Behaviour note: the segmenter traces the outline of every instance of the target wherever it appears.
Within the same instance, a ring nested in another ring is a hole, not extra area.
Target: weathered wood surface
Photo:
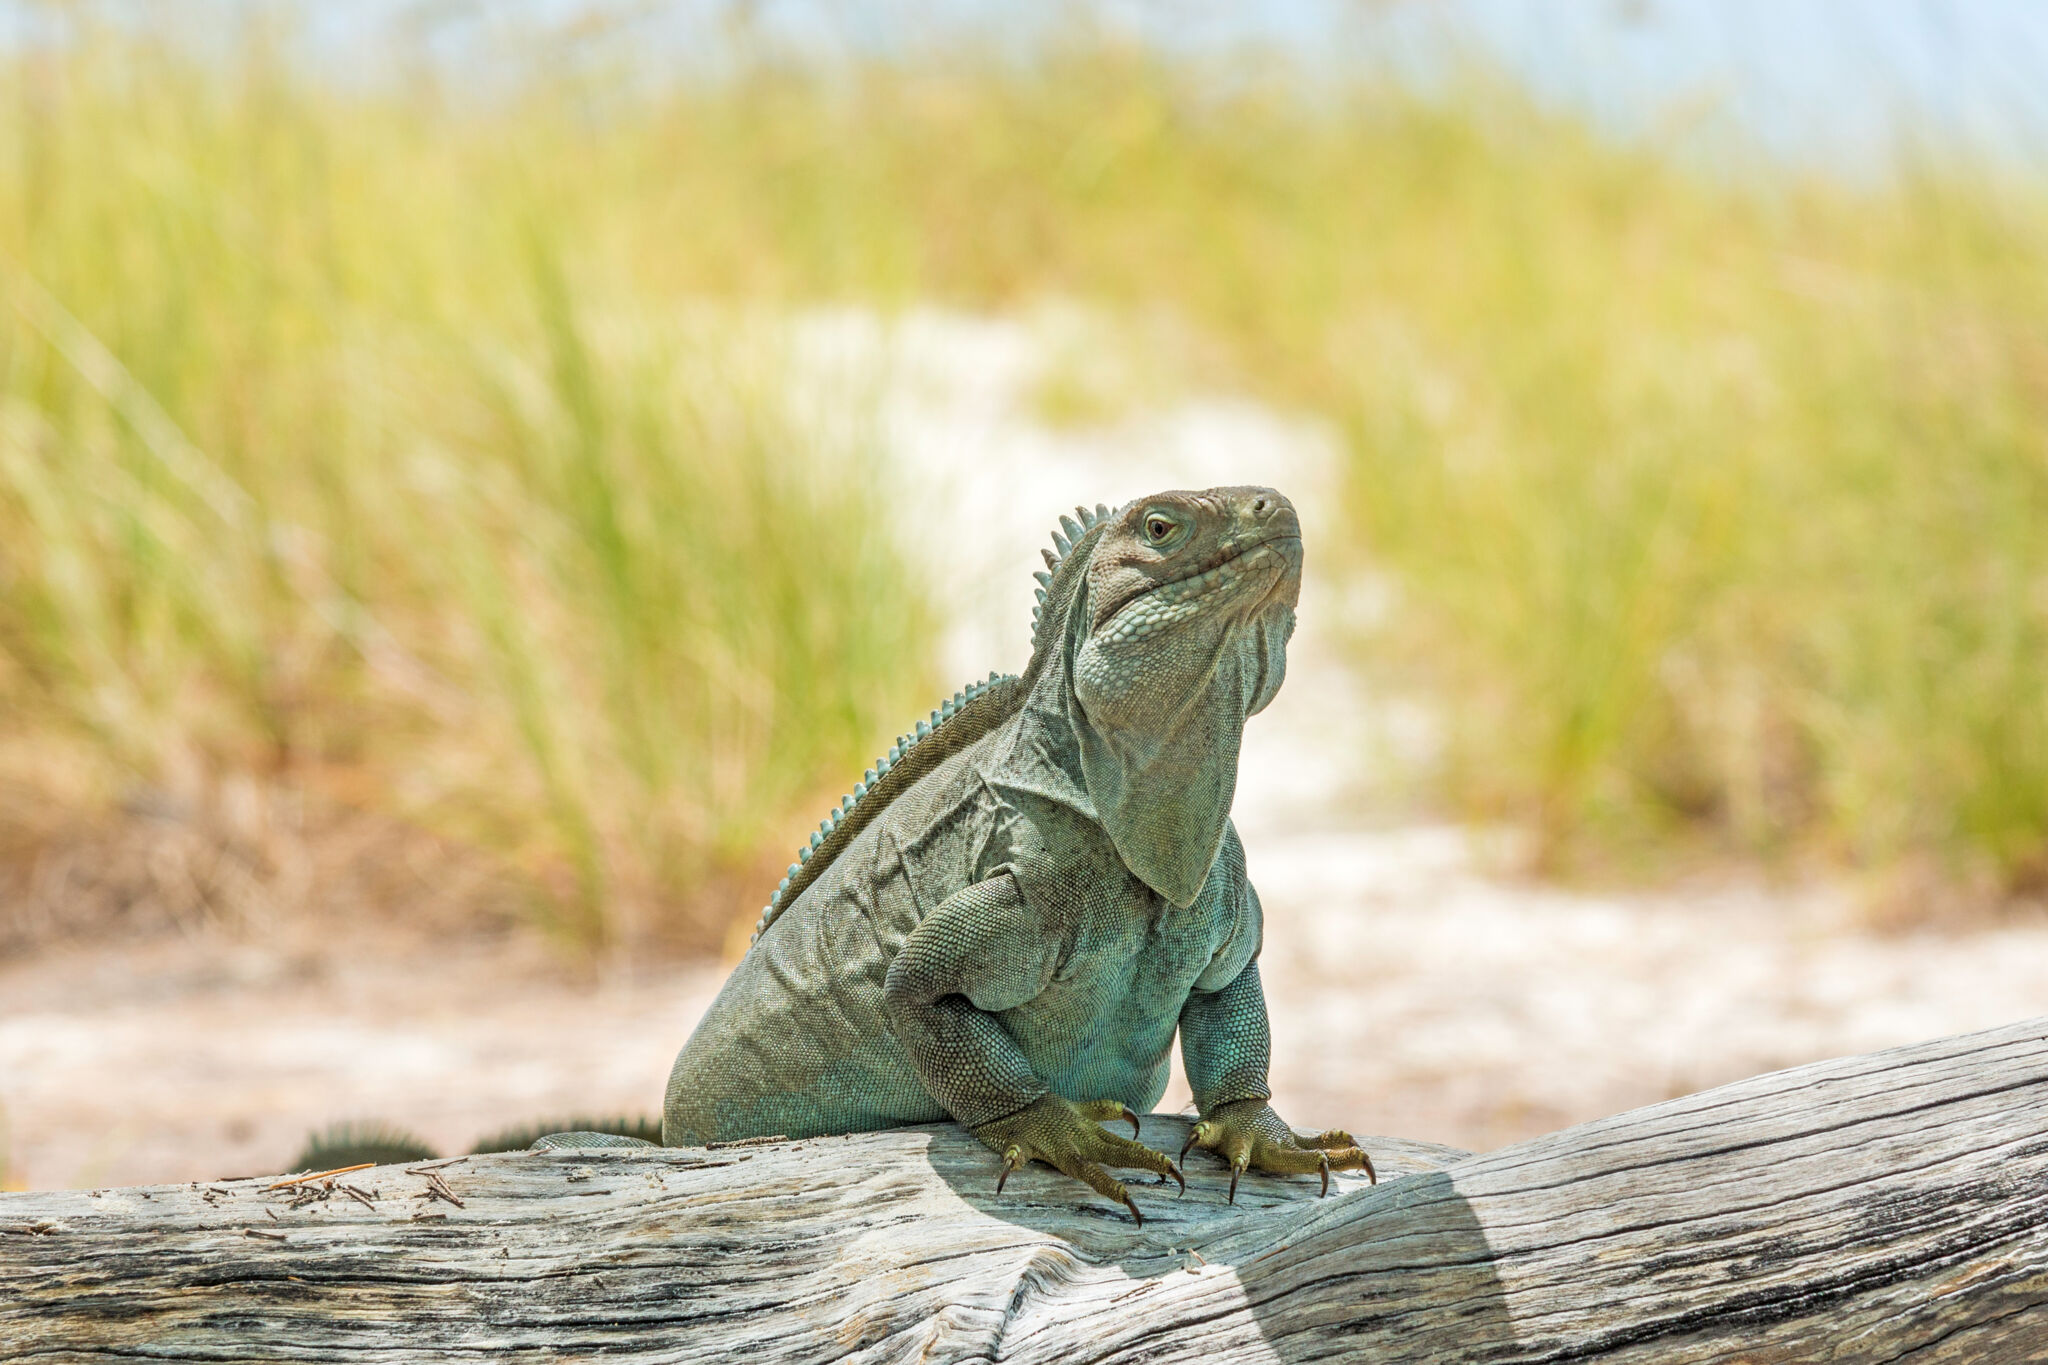
[[[741,1149],[471,1158],[441,1171],[459,1206],[428,1194],[429,1178],[389,1166],[346,1178],[370,1204],[336,1190],[307,1202],[261,1182],[0,1196],[0,1359],[366,1360],[1145,1361],[1983,1361],[2048,1360],[2048,1019],[1767,1075],[1474,1157],[1381,1138],[1380,1186],[1347,1176],[1320,1202],[1313,1184],[1248,1177],[1233,1209],[1218,1164],[1193,1157],[1187,1196],[1137,1186],[1143,1229],[1072,1181],[1034,1167],[994,1194],[994,1156],[947,1127]],[[1185,1121],[1150,1118],[1145,1139],[1177,1151]]]

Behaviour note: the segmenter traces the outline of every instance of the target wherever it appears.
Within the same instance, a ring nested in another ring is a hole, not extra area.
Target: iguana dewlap
[[[1345,1133],[1298,1138],[1268,1107],[1269,1029],[1258,973],[1261,913],[1229,815],[1243,725],[1281,686],[1303,559],[1294,507],[1270,488],[1170,492],[1066,520],[1053,542],[1027,672],[970,687],[892,748],[819,831],[762,919],[755,941],[678,1056],[665,1093],[664,1145],[841,1133],[955,1118],[1004,1155],[1004,1174],[1038,1158],[1136,1209],[1106,1165],[1180,1174],[1171,1160],[1094,1122],[1149,1109],[1164,1093],[1175,1032],[1201,1117],[1189,1142],[1223,1154],[1235,1176],[1245,1168],[1300,1174],[1371,1165]]]

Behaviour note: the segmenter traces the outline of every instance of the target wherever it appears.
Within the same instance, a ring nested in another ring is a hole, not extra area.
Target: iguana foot
[[[1104,1196],[1123,1204],[1141,1226],[1143,1218],[1123,1183],[1108,1173],[1107,1166],[1141,1168],[1172,1176],[1184,1191],[1186,1182],[1175,1162],[1164,1154],[1100,1128],[1097,1121],[1124,1119],[1138,1132],[1139,1119],[1128,1107],[1117,1101],[1076,1102],[1048,1093],[1017,1113],[972,1129],[977,1137],[1004,1157],[996,1188],[1000,1193],[1010,1174],[1036,1159],[1086,1183]]]
[[[1338,1129],[1311,1136],[1294,1133],[1264,1100],[1243,1100],[1220,1105],[1192,1127],[1180,1155],[1184,1159],[1190,1149],[1198,1147],[1216,1151],[1231,1167],[1230,1200],[1233,1205],[1240,1176],[1248,1167],[1272,1174],[1304,1174],[1319,1171],[1322,1177],[1321,1195],[1327,1195],[1331,1170],[1363,1169],[1374,1184],[1378,1180],[1369,1156],[1357,1147],[1351,1135]]]

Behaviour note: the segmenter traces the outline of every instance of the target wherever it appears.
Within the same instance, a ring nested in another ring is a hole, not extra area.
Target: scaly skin
[[[1010,1174],[1036,1159],[1084,1182],[1107,1197],[1123,1204],[1141,1226],[1144,1219],[1124,1185],[1109,1174],[1105,1167],[1137,1167],[1173,1176],[1183,1191],[1186,1181],[1175,1162],[1134,1140],[1104,1131],[1094,1121],[1120,1119],[1131,1122],[1134,1139],[1141,1129],[1137,1116],[1123,1103],[1113,1100],[1078,1103],[1047,1093],[1013,1115],[982,1125],[973,1131],[986,1144],[1003,1155],[1003,1167],[995,1188],[1000,1194]]]
[[[1267,1019],[1257,968],[1263,921],[1229,814],[1243,724],[1279,690],[1302,567],[1298,522],[1287,499],[1265,488],[1167,493],[1064,520],[1044,576],[1031,664],[1022,678],[977,683],[892,748],[821,827],[763,915],[755,942],[677,1057],[666,1094],[662,1141],[675,1146],[780,1134],[793,1138],[955,1118],[1003,1157],[997,1182],[1036,1159],[1138,1212],[1112,1167],[1182,1176],[1174,1160],[1097,1124],[1152,1108],[1164,1091],[1176,1032],[1201,1117],[1191,1144],[1214,1150],[1239,1172],[1310,1173],[1371,1165],[1344,1133],[1298,1139],[1269,1108]]]

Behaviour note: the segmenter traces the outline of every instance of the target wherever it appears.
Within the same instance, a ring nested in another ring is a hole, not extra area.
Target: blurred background
[[[1272,482],[1303,507],[1309,579],[1288,689],[1251,728],[1237,815],[1267,907],[1277,1102],[1293,1119],[1483,1148],[1767,1069],[2048,1012],[2048,12],[2021,1],[1183,4],[733,0],[44,3],[0,2],[0,1188],[135,1183],[281,1170],[307,1129],[337,1117],[387,1117],[451,1149],[520,1119],[655,1108],[668,1067],[801,835],[892,737],[963,681],[1024,664],[1035,553],[1065,509],[1178,485]]]

